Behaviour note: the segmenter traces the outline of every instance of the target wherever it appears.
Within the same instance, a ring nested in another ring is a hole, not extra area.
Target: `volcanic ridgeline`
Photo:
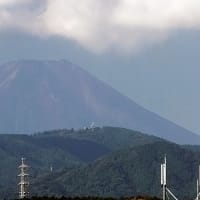
[[[73,127],[78,128],[87,126],[92,122],[96,122],[98,126],[105,126],[105,125],[129,128],[161,137],[180,144],[200,144],[200,137],[185,129],[147,110],[142,107],[85,71],[81,68],[67,61],[44,61],[26,60],[6,63],[0,66],[0,133],[31,133],[39,131]]]

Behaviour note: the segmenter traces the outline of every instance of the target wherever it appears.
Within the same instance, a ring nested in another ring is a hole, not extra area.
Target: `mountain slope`
[[[160,177],[160,164],[163,160],[163,156],[167,153],[168,183],[168,187],[180,198],[194,198],[196,190],[196,182],[198,167],[200,160],[200,154],[185,149],[177,145],[166,142],[156,142],[158,143],[144,145],[118,151],[99,159],[91,164],[87,166],[71,170],[66,170],[62,173],[48,176],[37,180],[33,185],[32,190],[33,194],[48,195],[59,195],[74,196],[78,195],[83,196],[91,195],[98,196],[113,196],[115,197],[137,195],[144,195],[142,194],[161,196]]]
[[[105,125],[131,128],[146,133],[155,135],[179,143],[186,144],[184,143],[196,144],[200,144],[200,137],[185,129],[150,112],[116,91],[104,83],[98,80],[80,68],[66,61],[20,61],[16,62],[11,62],[0,66],[0,133],[22,133],[42,131],[51,129],[55,129],[77,127],[84,127],[94,121],[100,126]]]

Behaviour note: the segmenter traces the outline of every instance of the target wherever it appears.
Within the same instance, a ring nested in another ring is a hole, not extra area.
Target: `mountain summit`
[[[41,61],[28,60],[24,61],[10,62],[0,66],[0,133],[30,133],[52,129],[69,128],[78,128],[87,126],[92,122],[96,122],[98,126],[106,125],[130,128],[161,137],[182,144],[188,143],[193,144],[200,144],[200,137],[185,129],[145,109],[121,94],[106,84],[92,76],[87,72],[67,61]]]

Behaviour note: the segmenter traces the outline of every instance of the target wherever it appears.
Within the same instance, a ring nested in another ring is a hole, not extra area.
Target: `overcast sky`
[[[0,0],[0,30],[6,30],[12,28],[40,36],[38,37],[60,36],[75,41],[84,47],[92,51],[99,52],[119,48],[125,51],[132,51],[147,45],[165,40],[175,31],[179,29],[200,29],[200,0],[112,0],[83,0],[85,1],[76,0]]]
[[[0,0],[0,58],[1,62],[18,59],[29,58],[52,59],[58,59],[63,58],[68,59],[81,66],[148,109],[153,111],[195,132],[200,133],[200,127],[199,123],[200,115],[200,94],[197,87],[200,85],[200,80],[199,76],[200,72],[199,62],[200,42],[200,0],[194,0],[84,0],[84,1],[72,0]]]

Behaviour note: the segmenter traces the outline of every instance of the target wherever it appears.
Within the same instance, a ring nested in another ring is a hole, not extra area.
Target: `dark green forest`
[[[90,129],[72,130],[58,130],[30,135],[0,135],[0,194],[1,198],[12,199],[17,198],[19,189],[17,184],[20,180],[17,176],[19,173],[18,165],[19,167],[21,157],[25,157],[26,161],[29,166],[30,196],[52,196],[59,197],[64,196],[73,198],[86,196],[97,196],[96,198],[103,198],[110,197],[115,198],[140,195],[161,197],[160,178],[160,164],[163,160],[164,155],[167,154],[168,182],[168,186],[178,198],[190,199],[194,199],[196,191],[196,179],[198,176],[198,166],[200,162],[200,153],[197,146],[181,146],[161,139],[153,136],[147,135],[131,130],[120,128],[106,127],[98,128]],[[52,172],[50,169],[51,165],[53,168]]]
[[[65,196],[61,197],[49,197],[43,196],[45,197],[38,197],[26,198],[23,200],[160,200],[160,198],[147,196],[127,197],[128,198],[122,197],[118,198],[106,197],[105,198],[101,197],[89,197],[91,196],[85,197],[63,197]]]

